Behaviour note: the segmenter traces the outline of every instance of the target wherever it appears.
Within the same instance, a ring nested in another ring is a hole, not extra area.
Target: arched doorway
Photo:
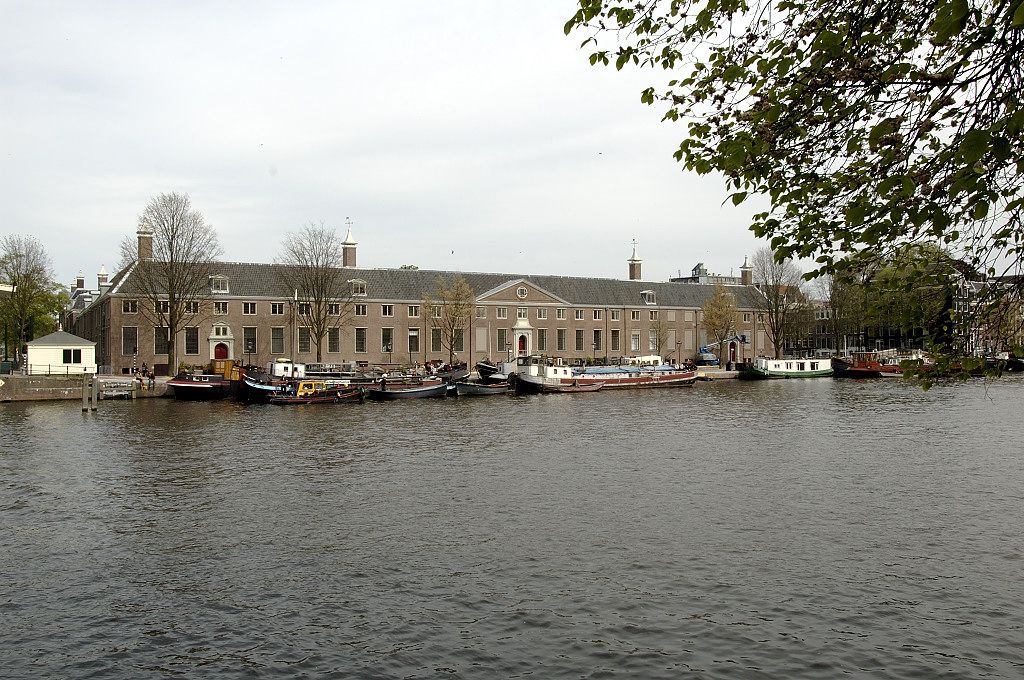
[[[729,362],[737,362],[737,343],[733,341],[729,343]]]
[[[527,352],[527,340],[525,335],[520,335],[518,339],[518,351],[519,355],[525,355]]]
[[[227,345],[223,343],[216,343],[214,350],[214,358],[217,360],[222,360],[227,359],[229,355],[229,351]]]

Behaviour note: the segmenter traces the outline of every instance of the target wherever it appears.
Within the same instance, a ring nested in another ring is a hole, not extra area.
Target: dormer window
[[[227,277],[218,275],[210,277],[209,281],[211,293],[229,293],[229,283]]]
[[[351,288],[351,294],[354,296],[367,296],[366,287],[366,281],[354,279],[349,281]]]
[[[641,299],[644,304],[651,305],[656,304],[656,295],[654,291],[650,290],[646,290],[641,292]]]

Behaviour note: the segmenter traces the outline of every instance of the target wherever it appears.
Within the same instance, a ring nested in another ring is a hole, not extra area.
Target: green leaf
[[[916,189],[916,184],[911,178],[907,176],[903,176],[901,179],[902,183],[902,193],[904,197],[912,197]]]
[[[863,224],[867,211],[867,206],[860,202],[847,206],[846,213],[846,221],[849,226],[858,226]]]
[[[885,179],[879,183],[876,190],[879,195],[885,195],[890,193],[895,189],[902,186],[903,181],[903,177],[899,176],[893,176]]]
[[[896,124],[893,119],[888,118],[873,126],[869,134],[869,143],[873,150],[878,145],[880,140],[893,132]]]
[[[1010,142],[1003,136],[993,138],[992,143],[992,150],[994,158],[999,162],[1003,162],[1009,159],[1012,155],[1012,148]]]
[[[1017,7],[1012,18],[1011,25],[1016,27],[1019,26],[1024,26],[1024,2],[1021,2]]]
[[[744,201],[747,196],[747,192],[737,192],[731,195],[731,199],[734,206],[738,206]]]
[[[744,75],[745,69],[741,66],[737,64],[734,64],[726,68],[721,78],[726,82],[732,82],[738,79]]]
[[[958,149],[961,159],[965,165],[973,165],[985,155],[988,150],[991,140],[991,134],[986,130],[976,129],[972,129],[965,134],[960,144]]]
[[[937,45],[944,45],[953,37],[960,34],[966,26],[969,9],[967,0],[951,0],[939,8],[935,19],[929,28],[933,35],[933,42]]]
[[[976,204],[975,205],[972,211],[972,215],[973,219],[978,220],[984,219],[988,215],[989,209],[989,202],[983,201]]]
[[[819,51],[828,51],[837,46],[841,43],[841,39],[839,35],[831,31],[825,30],[818,34],[818,35],[814,42],[814,47]]]

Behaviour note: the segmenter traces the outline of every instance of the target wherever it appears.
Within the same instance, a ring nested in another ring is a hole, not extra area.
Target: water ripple
[[[698,385],[697,389],[502,399],[446,400],[292,409],[152,401],[105,403],[97,414],[80,414],[74,404],[8,404],[0,407],[0,598],[0,677],[77,677],[597,678],[630,675],[647,678],[1021,677],[1024,665],[1024,588],[1021,579],[1024,460],[1020,381],[1006,380],[920,390],[900,382],[822,381]]]

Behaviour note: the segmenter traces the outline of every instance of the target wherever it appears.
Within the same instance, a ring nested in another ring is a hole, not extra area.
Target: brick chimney
[[[356,267],[356,250],[357,242],[355,242],[352,233],[351,227],[352,221],[347,219],[348,231],[345,239],[342,244],[342,254],[343,258],[342,265],[345,267]]]
[[[628,260],[629,274],[629,280],[641,280],[641,268],[642,260],[637,258],[636,249],[636,242],[634,238],[633,243],[633,250],[631,258]]]
[[[76,290],[85,290],[85,280],[84,273],[80,270],[76,278],[75,287]]]
[[[107,284],[108,280],[108,273],[106,270],[104,265],[102,265],[97,275],[98,287],[101,288]]]
[[[137,233],[138,241],[138,256],[139,260],[153,259],[153,233],[151,229],[145,225],[140,223]]]
[[[748,263],[747,257],[745,256],[743,264],[740,268],[741,276],[741,283],[744,285],[753,285],[752,267]]]

